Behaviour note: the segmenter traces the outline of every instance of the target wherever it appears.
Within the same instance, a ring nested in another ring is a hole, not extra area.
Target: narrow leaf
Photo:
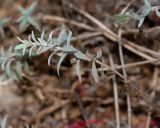
[[[90,61],[89,57],[88,57],[83,53],[80,51],[78,51],[74,53],[74,54],[77,59],[80,59]]]
[[[66,53],[62,55],[58,63],[57,68],[57,73],[59,77],[60,75],[59,71],[60,67],[60,66],[67,54]]]
[[[19,4],[18,9],[22,14],[25,14],[25,9],[20,5]]]
[[[18,78],[21,79],[22,73],[22,65],[19,61],[17,62],[16,63],[16,73]]]
[[[65,45],[62,49],[63,52],[72,53],[77,52],[77,49],[72,46]]]
[[[93,61],[92,66],[92,75],[96,83],[99,81],[99,78],[96,66],[95,61]]]
[[[41,34],[41,38],[39,39],[44,40],[44,29]]]
[[[72,33],[70,30],[69,33],[67,40],[67,46],[70,46],[70,44]]]
[[[23,43],[18,45],[15,47],[15,50],[19,50],[24,48],[28,45]]]
[[[80,82],[81,84],[81,78],[80,65],[80,60],[77,60],[76,67],[76,72]]]
[[[139,20],[138,27],[139,29],[142,25],[145,19],[145,17],[143,17]]]
[[[31,14],[34,10],[37,4],[37,2],[33,2],[27,10],[29,14],[30,13]]]
[[[65,30],[63,26],[62,29],[60,32],[57,40],[58,40],[58,45],[60,45],[66,41],[67,39],[66,28]]]
[[[20,16],[17,20],[17,23],[19,23],[23,21],[24,19],[25,21],[25,17],[24,16]]]
[[[40,45],[48,46],[47,45],[46,41],[40,38],[37,38],[39,42]]]
[[[151,11],[151,9],[145,8],[142,10],[141,17],[145,17],[148,16]]]
[[[11,76],[11,62],[14,60],[12,59],[11,59],[7,62],[6,67],[6,72],[9,77]]]
[[[28,20],[29,23],[39,31],[40,31],[40,27],[38,23],[37,24],[36,20],[31,17],[29,17]]]
[[[36,48],[37,45],[36,44],[32,46],[29,51],[29,57],[33,56],[32,55],[33,49]]]
[[[153,8],[152,7],[149,1],[148,0],[144,0],[145,4],[145,6],[149,9]]]
[[[36,40],[33,30],[31,33],[31,36],[34,42],[36,43],[37,42],[37,38]]]
[[[10,57],[14,54],[12,52],[13,48],[11,45],[8,50],[8,56]]]
[[[25,45],[27,46],[23,48],[23,55],[25,55],[26,49],[31,46],[33,45],[29,43]]]
[[[49,34],[47,42],[52,41],[53,33],[55,31],[51,31],[51,33]]]
[[[20,21],[19,29],[22,33],[23,32],[27,29],[29,25],[26,19],[24,20],[21,22]]]
[[[129,15],[124,14],[122,15],[116,15],[115,17],[118,22],[123,23],[128,21],[129,19]]]
[[[40,51],[39,52],[40,55],[42,53],[45,52],[50,49],[50,47],[46,47],[44,48]]]
[[[54,55],[55,55],[57,51],[55,51],[49,56],[48,60],[48,64],[50,67],[51,59],[53,56]]]

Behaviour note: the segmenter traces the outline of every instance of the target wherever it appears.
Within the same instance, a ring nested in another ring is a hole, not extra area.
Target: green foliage
[[[74,59],[76,63],[76,72],[79,79],[81,81],[80,65],[80,61],[85,61],[92,62],[92,74],[95,81],[98,82],[98,74],[96,66],[96,59],[97,59],[101,58],[102,54],[102,52],[101,50],[97,48],[96,51],[96,55],[93,55],[89,53],[83,53],[76,48],[71,44],[72,32],[63,26],[62,26],[60,31],[58,37],[53,37],[53,32],[50,33],[48,37],[49,38],[45,38],[44,33],[44,31],[42,32],[40,37],[38,38],[35,37],[34,32],[33,32],[29,35],[27,40],[23,40],[18,37],[18,39],[20,42],[20,44],[15,47],[15,50],[20,50],[22,51],[22,55],[25,55],[27,49],[28,51],[29,49],[29,56],[31,56],[33,52],[36,52],[37,55],[39,55],[47,51],[50,51],[51,53],[49,57],[48,58],[48,63],[49,67],[51,65],[51,61],[54,55],[58,56],[59,58],[59,60],[57,66],[57,74],[60,76],[59,70],[61,65],[64,60],[68,55],[72,55],[71,61],[72,60]]]
[[[24,9],[22,6],[18,6],[20,7],[18,8],[21,14],[22,15],[18,18],[17,22],[19,23],[19,27],[20,31],[25,31],[29,26],[30,25],[31,25],[37,29],[38,30],[40,30],[40,27],[36,20],[32,17],[32,15],[36,7],[37,3],[38,2],[33,2],[28,9]]]
[[[101,58],[102,57],[102,53],[101,49],[97,47],[96,49],[95,47],[96,55],[92,54],[88,52],[87,53],[87,57],[88,55],[91,59],[92,57],[92,75],[96,83],[99,81],[99,77],[96,65],[96,60]],[[102,65],[101,64],[101,66],[102,66]]]
[[[123,23],[128,22],[130,18],[130,14],[127,12],[128,13],[117,15],[116,14],[115,18],[118,22],[119,23]]]
[[[13,47],[12,46],[10,47],[9,48],[7,52],[5,52],[3,47],[1,47],[0,54],[0,64],[1,70],[5,72],[5,76],[8,78],[15,79],[13,80],[17,80],[21,79],[22,72],[22,68],[26,67],[26,62],[21,62],[20,58],[18,57],[20,57],[17,53],[13,51]]]
[[[144,0],[144,6],[140,15],[137,14],[131,11],[124,13],[126,14],[121,14],[114,17],[118,20],[116,21],[120,21],[118,22],[123,23],[127,21],[132,18],[136,20],[138,20],[138,28],[140,28],[144,22],[146,17],[150,14],[150,13],[155,11],[157,16],[160,17],[160,15],[159,8],[153,7],[151,5],[149,1],[148,0]]]
[[[131,15],[132,15],[134,19],[138,20],[138,27],[139,29],[142,25],[145,19],[150,13],[152,11],[152,7],[148,0],[144,0],[145,5],[144,6],[143,11],[142,9],[141,15],[138,15],[132,12]]]

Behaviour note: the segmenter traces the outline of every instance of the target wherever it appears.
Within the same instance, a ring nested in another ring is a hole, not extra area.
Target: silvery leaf
[[[57,73],[60,77],[59,68],[60,70],[60,66],[64,59],[67,55],[66,53],[62,55],[58,63],[57,68]]]
[[[99,81],[99,78],[96,66],[95,61],[93,61],[92,64],[92,75],[96,83]]]

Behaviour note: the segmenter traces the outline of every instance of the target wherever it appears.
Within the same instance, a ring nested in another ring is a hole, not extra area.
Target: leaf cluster
[[[115,18],[121,23],[127,22],[128,20],[132,18],[136,20],[138,20],[138,28],[140,28],[144,22],[146,18],[151,12],[155,12],[155,13],[159,18],[160,16],[159,8],[155,7],[152,7],[152,6],[148,0],[144,0],[144,6],[142,10],[140,15],[135,13],[131,11],[127,12],[124,14],[116,15]]]
[[[86,53],[81,52],[81,51],[76,48],[71,44],[72,32],[69,30],[64,26],[62,26],[60,31],[57,37],[53,37],[53,32],[50,33],[47,39],[45,36],[44,31],[42,32],[40,37],[36,38],[33,31],[32,32],[28,37],[28,39],[20,39],[18,36],[18,40],[21,42],[15,48],[15,50],[20,50],[22,51],[22,55],[25,55],[27,48],[29,51],[29,56],[33,56],[32,55],[33,52],[39,55],[45,52],[50,51],[51,53],[48,58],[48,64],[50,67],[51,63],[51,58],[52,60],[53,56],[58,56],[59,58],[59,60],[57,66],[57,73],[60,77],[60,73],[59,70],[61,65],[63,61],[68,55],[72,55],[71,61],[73,59],[76,64],[76,72],[79,79],[81,82],[81,78],[80,61],[84,60],[82,61],[92,62],[92,74],[95,81],[98,82],[98,74],[96,66],[96,60],[101,58],[102,54],[101,50],[97,48],[96,51],[96,55],[94,55],[88,52]]]
[[[28,9],[25,9],[21,6],[18,7],[19,11],[20,11],[21,15],[18,19],[17,22],[19,23],[19,27],[20,31],[25,31],[29,26],[30,25],[31,25],[37,29],[38,30],[40,30],[40,26],[39,25],[32,15],[36,7],[37,3],[38,2],[33,2],[29,7]]]
[[[0,66],[2,71],[5,72],[5,77],[10,78],[16,80],[17,80],[21,79],[22,71],[23,68],[27,66],[27,63],[26,62],[22,62],[20,58],[19,59],[20,55],[19,57],[18,53],[15,52],[12,46],[11,45],[6,53],[3,47],[1,47],[0,54]]]

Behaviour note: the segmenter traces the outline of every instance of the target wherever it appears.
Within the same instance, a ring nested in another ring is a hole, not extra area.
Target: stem
[[[116,128],[120,128],[120,119],[119,108],[118,95],[118,91],[117,87],[116,78],[114,75],[112,79],[113,84],[114,94],[114,103],[115,107],[116,121]],[[109,55],[109,58],[111,66],[115,65],[114,64],[113,59],[111,55]]]
[[[85,122],[86,122],[87,126],[87,128],[90,128],[90,124],[89,124],[87,116],[84,111],[85,108],[84,107],[80,98],[80,96],[79,95],[76,91],[75,94],[78,104],[80,108],[80,110]]]
[[[155,67],[153,75],[152,86],[151,98],[153,99],[155,96],[155,92],[154,88],[156,87],[158,81],[158,77],[159,69],[156,67]],[[152,113],[150,110],[148,113],[147,120],[145,128],[150,128],[151,115]]]
[[[148,114],[146,125],[145,128],[150,128],[151,115],[150,111]]]
[[[126,80],[127,78],[127,76],[126,71],[124,65],[124,61],[122,47],[122,39],[121,41],[122,34],[121,27],[118,32],[118,37],[119,37],[118,41],[119,49],[120,60],[121,62],[123,75]],[[127,106],[128,110],[127,108],[128,116],[128,128],[131,128],[131,109],[130,96],[128,92],[127,97]]]

